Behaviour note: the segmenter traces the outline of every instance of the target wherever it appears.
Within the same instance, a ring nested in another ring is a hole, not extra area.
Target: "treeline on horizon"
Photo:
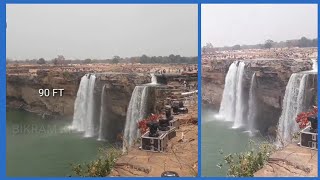
[[[303,38],[297,39],[284,41],[276,42],[270,39],[265,41],[265,43],[264,44],[246,45],[239,45],[219,47],[215,47],[213,44],[209,43],[202,47],[202,52],[204,53],[212,51],[218,51],[235,50],[254,49],[261,49],[280,48],[288,48],[297,47],[301,48],[310,47],[318,47],[318,38],[313,39],[309,39],[305,37],[301,37]]]
[[[174,55],[172,54],[168,56],[151,56],[143,55],[139,57],[130,57],[122,58],[119,56],[115,56],[111,59],[92,59],[88,58],[83,60],[78,59],[74,60],[70,60],[66,59],[63,55],[59,55],[55,58],[50,60],[43,59],[45,58],[36,59],[28,60],[30,59],[22,60],[17,60],[7,59],[7,64],[14,63],[41,64],[52,64],[56,65],[67,64],[84,64],[105,63],[111,64],[124,63],[131,63],[152,64],[197,64],[197,57],[186,57],[178,55]]]

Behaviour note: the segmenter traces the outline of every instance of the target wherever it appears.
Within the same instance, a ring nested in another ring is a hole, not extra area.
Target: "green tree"
[[[118,56],[114,56],[111,62],[114,64],[120,63],[119,62],[121,58]]]
[[[40,58],[37,62],[37,64],[46,64],[46,62],[44,58]]]
[[[234,45],[233,47],[232,45],[232,50],[240,50],[241,48],[241,46],[239,45]]]
[[[148,63],[150,58],[146,55],[145,54],[141,56],[140,59],[140,63]]]
[[[89,59],[86,59],[82,62],[85,64],[89,64],[93,61],[92,60],[88,58]]]
[[[269,39],[270,40],[266,40],[264,47],[268,49],[272,48],[274,41]]]

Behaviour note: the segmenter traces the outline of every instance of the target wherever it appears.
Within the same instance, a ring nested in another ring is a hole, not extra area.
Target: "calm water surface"
[[[81,133],[70,132],[66,127],[71,124],[71,119],[49,120],[42,120],[41,117],[35,114],[22,111],[11,110],[7,112],[7,125],[6,129],[7,141],[7,171],[7,176],[61,176],[68,176],[73,175],[71,169],[70,163],[82,163],[94,160],[97,156],[99,147],[105,146],[105,144],[96,140],[95,138],[83,138]]]
[[[201,141],[202,149],[202,167],[202,176],[212,177],[213,176],[226,176],[227,172],[227,169],[224,162],[224,157],[231,153],[236,153],[243,152],[250,149],[249,146],[249,141],[252,140],[258,143],[259,139],[257,138],[253,138],[249,137],[249,134],[240,129],[232,129],[233,122],[227,122],[220,120],[214,118],[215,113],[207,110],[203,110],[202,115],[202,143]],[[220,169],[217,164],[224,164]],[[223,152],[223,154],[220,153]]]

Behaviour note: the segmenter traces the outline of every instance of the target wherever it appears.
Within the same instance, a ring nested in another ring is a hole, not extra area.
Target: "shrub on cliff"
[[[71,76],[70,72],[66,71],[63,72],[63,77],[64,79],[68,79],[72,77]]]
[[[86,177],[105,177],[109,175],[115,164],[116,160],[121,154],[121,152],[117,149],[113,148],[109,148],[105,149],[99,148],[99,153],[101,154],[99,158],[95,160],[88,163],[80,164],[72,164],[72,170],[77,176]]]
[[[274,149],[272,145],[268,143],[263,143],[259,145],[255,145],[254,141],[250,141],[249,145],[250,143],[251,148],[249,151],[240,153],[236,153],[227,155],[224,159],[226,164],[228,168],[227,173],[228,176],[237,177],[253,177],[254,173],[256,172],[263,167],[269,158],[269,157]],[[222,166],[221,164],[218,166]]]

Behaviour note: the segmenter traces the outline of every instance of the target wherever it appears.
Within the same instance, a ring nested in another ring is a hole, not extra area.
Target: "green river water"
[[[202,130],[201,128],[202,135],[202,139],[201,143],[202,149],[201,162],[202,176],[208,177],[219,176],[227,176],[227,168],[224,162],[224,157],[231,153],[235,153],[244,152],[249,149],[249,141],[252,140],[258,143],[258,138],[250,138],[249,134],[240,129],[232,129],[233,122],[227,122],[215,119],[214,117],[215,113],[205,110],[202,113]],[[217,164],[224,164],[221,168]],[[223,154],[220,153],[223,152]]]
[[[11,110],[7,112],[7,120],[6,133],[7,145],[6,168],[7,176],[30,176],[34,177],[39,176],[47,176],[60,177],[73,175],[72,172],[70,163],[81,163],[88,162],[95,159],[98,153],[98,148],[104,146],[103,142],[96,141],[96,138],[83,138],[81,133],[72,132],[66,128],[71,124],[71,118],[67,119],[53,120],[42,120],[41,117],[35,114],[22,111]]]

